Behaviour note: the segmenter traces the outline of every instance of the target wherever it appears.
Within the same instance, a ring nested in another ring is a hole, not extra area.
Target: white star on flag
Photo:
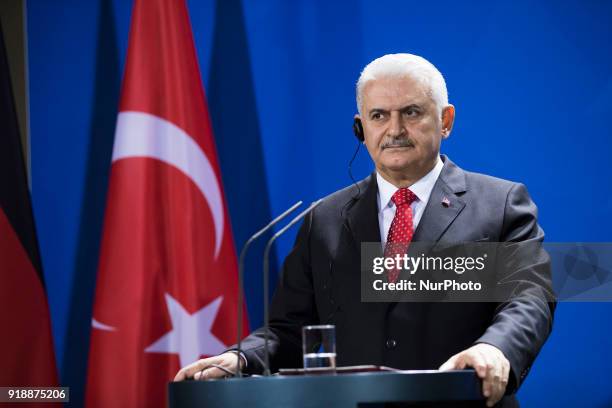
[[[181,304],[167,293],[165,296],[168,310],[172,323],[172,329],[146,348],[144,352],[179,354],[181,368],[199,359],[200,355],[217,355],[228,347],[214,335],[211,330],[223,298],[219,297],[193,314],[189,314]]]

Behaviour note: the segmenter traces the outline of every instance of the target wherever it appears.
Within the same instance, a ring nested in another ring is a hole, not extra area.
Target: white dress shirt
[[[433,169],[428,173],[408,188],[418,197],[411,205],[413,216],[413,228],[415,232],[429,199],[434,186],[443,168],[443,163],[439,156],[437,162]],[[381,239],[381,242],[385,243],[387,239],[389,229],[396,212],[396,207],[391,198],[398,188],[386,180],[378,173],[378,172],[376,173],[378,188],[378,216]]]

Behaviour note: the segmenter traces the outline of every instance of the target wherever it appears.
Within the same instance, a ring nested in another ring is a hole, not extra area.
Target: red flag
[[[1,26],[0,29],[0,326],[2,330],[0,337],[0,386],[54,386],[58,385],[49,313],[37,242],[18,125]]]
[[[93,315],[86,398],[87,407],[164,406],[167,400],[166,388],[180,367],[203,357],[217,354],[235,342],[238,286],[236,257],[228,214],[225,204],[215,146],[186,6],[183,0],[135,0],[133,11],[127,59],[116,131]],[[249,330],[245,321],[243,331]]]

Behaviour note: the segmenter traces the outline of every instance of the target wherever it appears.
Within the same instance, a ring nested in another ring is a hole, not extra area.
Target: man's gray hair
[[[446,85],[444,78],[438,69],[432,64],[424,58],[416,55],[404,53],[388,54],[378,58],[369,63],[362,71],[356,85],[356,93],[357,105],[360,115],[362,114],[363,92],[364,87],[368,82],[379,78],[390,77],[409,77],[418,81],[426,86],[430,95],[435,103],[439,112],[448,104],[448,95]]]

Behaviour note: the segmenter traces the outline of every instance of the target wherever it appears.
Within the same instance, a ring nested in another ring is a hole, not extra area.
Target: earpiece
[[[365,139],[362,123],[360,119],[356,118],[354,120],[353,127],[353,131],[355,136],[358,140],[359,142],[363,143]]]

